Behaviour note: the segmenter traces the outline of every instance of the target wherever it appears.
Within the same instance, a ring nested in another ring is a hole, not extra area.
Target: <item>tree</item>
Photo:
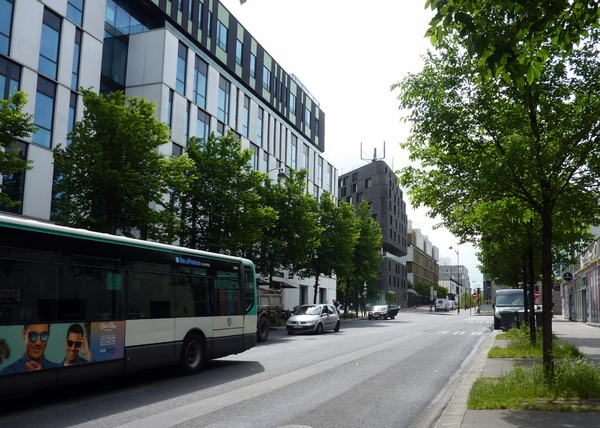
[[[188,166],[177,173],[186,178],[172,190],[172,204],[181,221],[181,244],[187,247],[234,255],[249,255],[256,243],[262,239],[262,231],[271,227],[274,221],[276,213],[272,208],[264,206],[258,190],[266,175],[252,169],[250,162],[252,155],[250,150],[242,148],[241,144],[231,131],[228,135],[217,137],[213,133],[205,140],[194,137],[188,140],[188,145],[184,157],[187,161],[179,160]]]
[[[446,40],[454,37],[458,34],[469,53],[477,59],[480,73],[485,78],[501,76],[521,86],[526,82],[531,83],[540,77],[546,61],[549,57],[548,45],[568,54],[583,38],[587,37],[590,28],[597,25],[600,14],[600,5],[595,0],[558,0],[550,1],[528,0],[499,0],[491,1],[469,0],[427,0],[425,6],[437,11],[426,34],[430,37],[435,46],[440,46]]]
[[[127,97],[121,92],[111,93],[105,96],[96,94],[90,90],[82,90],[85,109],[83,119],[74,125],[74,129],[68,136],[70,143],[66,147],[58,146],[54,151],[54,162],[56,174],[55,191],[58,196],[56,202],[57,211],[53,217],[65,225],[114,234],[118,233],[132,237],[139,231],[142,239],[150,238],[167,242],[173,241],[174,218],[165,207],[166,182],[169,169],[168,159],[159,153],[159,147],[169,141],[169,128],[155,118],[155,105],[143,98]]]
[[[263,205],[273,208],[276,213],[276,219],[273,226],[263,230],[262,240],[258,242],[251,257],[255,263],[257,271],[268,277],[271,283],[275,271],[286,269],[293,273],[297,273],[308,263],[309,255],[319,243],[318,238],[320,231],[317,221],[317,202],[314,197],[306,193],[306,182],[307,170],[296,171],[290,170],[287,178],[274,182],[266,176],[264,184],[258,190]]]
[[[599,222],[597,207],[600,201],[597,185],[600,178],[600,88],[600,69],[595,47],[599,33],[594,30],[566,59],[562,52],[550,44],[546,45],[549,55],[545,68],[536,81],[521,86],[502,79],[478,79],[477,64],[464,48],[459,34],[441,44],[437,55],[428,54],[423,72],[408,77],[393,88],[400,89],[401,107],[408,109],[413,133],[405,147],[410,151],[412,161],[421,161],[421,167],[407,167],[401,173],[401,182],[408,187],[413,204],[429,206],[431,216],[440,215],[443,224],[451,229],[462,222],[459,213],[485,202],[516,198],[539,217],[542,261],[542,283],[544,314],[544,363],[547,375],[553,372],[551,325],[553,240],[558,234],[571,235]]]
[[[27,102],[27,95],[21,91],[17,91],[6,100],[0,100],[0,206],[15,207],[20,202],[13,200],[6,192],[6,181],[11,177],[25,170],[31,169],[31,161],[21,158],[20,151],[15,145],[18,140],[30,137],[37,129],[33,123],[33,115],[22,111]]]
[[[317,222],[319,230],[318,243],[311,251],[307,262],[298,273],[302,277],[311,277],[315,279],[313,298],[313,303],[317,303],[320,275],[331,276],[335,274],[341,277],[348,274],[352,269],[352,256],[358,235],[358,231],[356,227],[355,212],[353,206],[345,202],[336,205],[330,193],[324,193],[319,202],[317,214]]]

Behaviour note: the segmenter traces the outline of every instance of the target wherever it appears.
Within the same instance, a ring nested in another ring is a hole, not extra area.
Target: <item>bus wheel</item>
[[[267,317],[265,316],[261,316],[258,322],[257,333],[257,340],[258,342],[262,342],[266,341],[269,335],[270,323]]]
[[[196,333],[187,336],[184,341],[179,363],[179,371],[183,374],[187,375],[199,372],[203,367],[205,359],[205,343],[201,335]]]

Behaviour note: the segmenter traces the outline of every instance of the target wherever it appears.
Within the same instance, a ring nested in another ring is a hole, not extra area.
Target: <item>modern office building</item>
[[[231,129],[246,147],[254,151],[253,168],[276,176],[280,169],[310,170],[306,191],[318,198],[325,190],[336,196],[336,168],[325,159],[325,115],[316,99],[293,74],[287,73],[277,62],[218,0],[0,0],[0,98],[5,99],[17,89],[29,94],[28,112],[32,114],[38,130],[31,139],[18,142],[22,157],[32,161],[33,169],[10,177],[0,177],[12,197],[21,202],[16,208],[0,207],[0,210],[41,220],[49,220],[52,197],[53,167],[52,148],[66,143],[66,135],[83,115],[82,101],[78,88],[90,88],[102,92],[121,90],[128,96],[144,97],[156,103],[158,118],[170,126],[173,141],[161,148],[162,153],[179,155],[185,151],[187,139],[193,136],[206,137],[212,132],[222,136]],[[312,287],[298,280],[294,304],[312,300]],[[328,301],[335,297],[335,280],[322,278],[324,292],[318,298]],[[295,280],[281,272],[289,284]]]
[[[412,229],[412,221],[408,220],[408,231],[407,235],[408,241],[407,256],[403,258],[407,268],[407,277],[410,284],[421,284],[431,286],[438,285],[439,277],[439,249],[431,243],[428,237],[422,234],[420,229]]]
[[[381,264],[380,279],[377,284],[381,292],[369,299],[371,304],[396,303],[406,307],[407,301],[407,268],[402,258],[407,255],[407,224],[406,205],[403,199],[403,193],[398,184],[398,178],[390,167],[382,160],[373,159],[370,163],[340,176],[338,180],[338,196],[340,201],[345,201],[357,207],[363,200],[369,203],[373,218],[380,224],[382,231],[382,254],[384,258]]]
[[[440,260],[439,271],[439,285],[448,289],[448,293],[454,295],[457,300],[460,300],[466,294],[471,294],[471,284],[467,268],[463,265],[451,264],[450,259],[443,258]]]

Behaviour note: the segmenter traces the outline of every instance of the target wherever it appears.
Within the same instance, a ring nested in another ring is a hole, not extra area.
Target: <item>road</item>
[[[485,336],[491,331],[492,317],[471,315],[467,312],[423,313],[412,312],[398,314],[395,320],[356,320],[343,323],[339,333],[327,332],[321,335],[287,335],[284,329],[271,330],[269,340],[242,354],[208,362],[202,374],[186,377],[176,376],[168,369],[74,386],[2,403],[1,426],[14,427],[110,427],[133,428],[196,427],[227,428],[312,427],[316,428],[373,426],[426,427],[438,416],[459,375]]]

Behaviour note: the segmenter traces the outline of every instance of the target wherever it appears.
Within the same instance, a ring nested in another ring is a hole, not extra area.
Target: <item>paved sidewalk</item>
[[[600,412],[572,412],[550,411],[520,410],[467,410],[467,403],[468,394],[474,381],[480,377],[496,377],[510,370],[515,363],[516,359],[488,359],[487,354],[494,345],[498,331],[494,331],[483,344],[469,372],[462,377],[460,385],[443,414],[436,424],[435,428],[452,428],[483,427],[506,428],[512,427],[527,428],[533,427],[554,428],[579,427],[592,427],[600,425]],[[575,345],[591,362],[600,363],[600,328],[555,317],[553,321],[553,332],[558,336],[559,340]]]

